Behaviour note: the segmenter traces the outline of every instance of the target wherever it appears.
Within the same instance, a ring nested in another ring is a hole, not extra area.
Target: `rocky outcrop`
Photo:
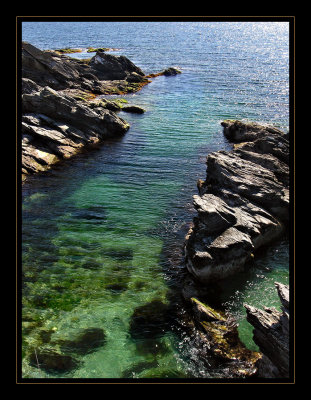
[[[104,108],[98,109],[93,109],[80,103],[72,97],[63,95],[49,87],[46,87],[38,91],[23,94],[22,99],[23,112],[21,125],[22,133],[22,173],[27,174],[45,170],[60,160],[69,158],[78,153],[83,148],[88,145],[97,143],[109,137],[121,135],[125,133],[129,128],[129,124],[114,113]]]
[[[86,147],[98,143],[110,137],[123,135],[129,128],[129,124],[114,113],[121,110],[141,114],[145,112],[143,108],[133,105],[121,106],[118,102],[101,98],[95,102],[96,95],[113,94],[121,94],[135,92],[151,81],[145,76],[143,71],[124,56],[116,56],[107,54],[101,49],[96,49],[96,55],[88,60],[81,60],[72,58],[63,54],[59,51],[42,51],[26,42],[22,42],[22,121],[21,125],[22,139],[22,179],[28,174],[46,170],[59,161],[72,157]],[[174,74],[173,69],[167,69],[170,75]]]
[[[243,305],[246,309],[248,322],[254,326],[253,337],[255,343],[257,344],[264,356],[257,362],[257,366],[258,370],[257,375],[264,378],[289,378],[289,287],[280,283],[275,283],[282,305],[282,312],[278,311],[274,308],[270,308],[266,307],[262,310],[249,305]]]
[[[42,51],[26,42],[22,42],[22,76],[31,80],[42,86],[48,86],[56,90],[73,89],[82,89],[90,91],[97,94],[103,94],[110,90],[112,92],[122,91],[127,92],[136,91],[133,82],[144,84],[148,83],[148,79],[144,77],[143,71],[124,56],[116,56],[107,54],[99,50],[93,58],[89,61],[74,59],[56,52],[50,51]]]
[[[194,196],[194,206],[198,213],[186,238],[185,251],[186,264],[189,271],[200,281],[206,283],[211,281],[225,278],[242,269],[258,248],[271,242],[283,234],[289,217],[289,146],[288,135],[270,126],[228,120],[223,122],[224,133],[227,138],[235,143],[234,149],[230,151],[218,151],[207,156],[207,180],[198,182],[199,195]]]

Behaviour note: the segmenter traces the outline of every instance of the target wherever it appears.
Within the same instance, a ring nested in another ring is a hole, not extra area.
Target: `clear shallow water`
[[[115,378],[126,377],[198,377],[221,376],[221,372],[203,369],[194,352],[187,344],[190,339],[185,333],[168,330],[158,338],[156,350],[141,340],[135,339],[128,333],[134,309],[157,299],[166,304],[173,298],[178,302],[178,280],[183,237],[194,214],[191,205],[198,178],[205,179],[205,157],[209,152],[232,148],[223,137],[220,122],[228,117],[274,124],[288,131],[288,23],[152,22],[78,22],[28,23],[23,22],[23,39],[42,49],[73,47],[108,47],[121,49],[111,54],[125,54],[147,74],[172,66],[178,66],[183,73],[174,77],[158,77],[136,94],[124,96],[129,102],[143,107],[148,111],[142,115],[120,113],[132,126],[123,138],[108,142],[87,154],[83,154],[41,177],[35,177],[23,186],[23,214],[22,231],[24,287],[23,292],[24,346],[23,377]],[[251,269],[222,285],[219,292],[225,307],[237,316],[242,340],[251,348],[256,348],[252,341],[251,326],[245,321],[244,302],[254,305],[279,305],[273,283],[277,281],[288,283],[288,243],[285,239],[257,257]],[[66,374],[49,374],[28,364],[27,355],[30,349],[59,349],[59,342],[74,337],[85,328],[103,328],[106,336],[105,345],[90,354],[74,356],[81,361],[80,368]],[[78,53],[72,56],[85,57],[91,54]]]

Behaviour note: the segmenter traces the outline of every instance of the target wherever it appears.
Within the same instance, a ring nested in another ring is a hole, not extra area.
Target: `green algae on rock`
[[[253,376],[256,372],[255,362],[261,357],[260,353],[254,352],[246,348],[239,338],[237,326],[233,318],[224,314],[223,312],[215,310],[195,298],[190,298],[195,325],[199,330],[202,341],[208,346],[208,352],[213,353],[213,356],[224,362],[237,362],[233,370],[235,374],[242,376]]]
[[[78,48],[74,49],[75,48],[64,48],[60,49],[56,49],[52,51],[55,51],[56,53],[63,54],[78,53],[82,52],[82,49]]]

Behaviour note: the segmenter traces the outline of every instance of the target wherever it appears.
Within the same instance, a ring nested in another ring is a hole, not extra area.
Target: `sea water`
[[[123,96],[129,103],[141,106],[147,111],[141,115],[119,113],[131,126],[124,137],[106,142],[95,150],[77,156],[41,176],[35,176],[23,185],[22,208],[22,249],[23,289],[22,293],[23,343],[22,375],[26,378],[148,378],[223,377],[222,370],[214,371],[202,364],[186,332],[168,330],[155,341],[157,350],[138,346],[129,331],[134,309],[156,300],[167,304],[173,295],[179,307],[178,277],[185,272],[181,255],[184,236],[195,213],[192,206],[192,196],[197,193],[196,179],[205,179],[205,159],[210,152],[233,148],[223,136],[220,122],[225,119],[240,119],[271,124],[287,132],[289,124],[289,27],[287,22],[235,22],[169,21],[41,22],[22,22],[22,38],[40,49],[81,48],[85,50],[69,56],[84,58],[94,55],[85,51],[87,47],[107,47],[115,49],[111,54],[126,56],[147,74],[158,72],[173,65],[183,72],[173,77],[159,76],[137,93]],[[288,239],[284,238],[256,255],[252,266],[222,285],[219,296],[226,310],[235,315],[239,323],[240,337],[248,348],[257,350],[252,338],[252,327],[248,324],[243,304],[280,307],[274,282],[288,283],[289,275]],[[87,354],[75,356],[80,361],[79,368],[67,373],[51,373],[28,363],[29,352],[49,349],[58,352],[60,342],[74,338],[86,328],[102,328],[105,333],[105,344]]]

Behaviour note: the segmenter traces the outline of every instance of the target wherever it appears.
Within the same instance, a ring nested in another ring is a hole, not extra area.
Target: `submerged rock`
[[[87,328],[82,331],[75,339],[71,340],[65,340],[60,342],[61,348],[63,352],[75,353],[81,355],[89,354],[95,351],[100,347],[104,345],[106,341],[106,336],[102,328]]]
[[[75,359],[69,355],[64,355],[53,351],[46,350],[42,351],[33,351],[29,358],[29,363],[34,367],[42,369],[48,372],[55,373],[64,373],[69,372],[79,367],[80,362]]]
[[[128,368],[122,373],[121,378],[137,378],[139,374],[146,370],[157,366],[158,365],[156,360],[155,359],[151,361],[144,361],[134,364],[130,367]]]
[[[163,335],[169,328],[169,306],[161,301],[159,300],[153,300],[151,302],[136,308],[133,313],[130,324],[130,328],[129,330],[132,337],[136,339],[151,338],[159,337]]]
[[[243,305],[246,309],[248,322],[254,327],[253,336],[255,342],[264,356],[257,364],[259,377],[269,378],[273,377],[278,378],[289,378],[289,286],[279,283],[275,283],[282,305],[282,312],[277,311],[275,308],[270,308],[266,307],[262,310],[249,305]]]
[[[225,278],[241,270],[258,248],[271,242],[283,234],[289,218],[289,170],[288,163],[289,145],[288,138],[282,132],[275,128],[252,123],[246,124],[239,121],[224,121],[222,124],[227,137],[236,141],[247,140],[231,151],[218,151],[207,156],[207,173],[206,180],[198,182],[199,195],[194,196],[194,206],[198,213],[186,238],[185,248],[186,264],[189,271],[200,281],[204,283]]]

